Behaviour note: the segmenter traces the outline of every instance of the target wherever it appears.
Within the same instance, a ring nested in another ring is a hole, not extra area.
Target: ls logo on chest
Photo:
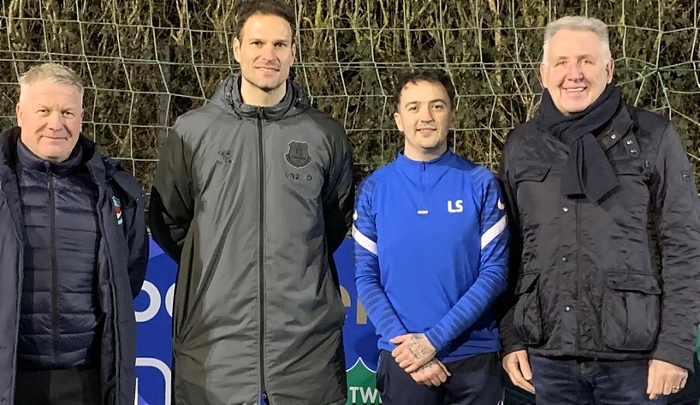
[[[447,209],[449,213],[458,213],[463,212],[463,200],[459,199],[461,200],[451,201],[453,200],[448,200],[447,205]]]

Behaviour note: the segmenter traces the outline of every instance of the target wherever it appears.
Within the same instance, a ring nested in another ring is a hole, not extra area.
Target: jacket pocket
[[[518,296],[518,300],[514,310],[514,328],[518,337],[523,344],[530,345],[536,345],[541,343],[543,336],[543,326],[542,313],[539,296],[539,273],[523,275],[522,281],[520,286],[516,292]]]
[[[602,314],[602,337],[605,344],[611,349],[625,351],[648,351],[654,348],[659,328],[660,310],[660,297],[661,291],[656,277],[652,275],[623,272],[611,272],[606,274],[606,281],[604,290]]]

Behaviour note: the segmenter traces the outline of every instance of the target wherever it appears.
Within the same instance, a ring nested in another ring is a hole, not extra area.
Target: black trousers
[[[53,370],[19,370],[17,373],[15,389],[15,405],[101,405],[101,395],[100,374],[99,367],[75,367]]]
[[[437,387],[428,387],[415,382],[410,375],[400,368],[389,352],[381,349],[377,374],[377,386],[384,405],[493,405],[502,404],[504,392],[503,387],[503,373],[498,353],[490,353],[478,355],[471,358],[444,364],[452,375],[446,382]]]

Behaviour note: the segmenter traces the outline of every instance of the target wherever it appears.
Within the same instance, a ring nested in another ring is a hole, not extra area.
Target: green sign
[[[345,405],[377,405],[382,403],[379,392],[376,388],[376,373],[367,367],[360,357],[357,361],[347,372],[348,394],[348,400]]]

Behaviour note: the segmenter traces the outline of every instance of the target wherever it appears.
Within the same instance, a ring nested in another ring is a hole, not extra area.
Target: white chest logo
[[[452,200],[448,200],[447,204],[447,208],[449,213],[458,213],[463,212],[463,200],[457,200],[453,202]]]
[[[499,197],[497,204],[497,206],[499,210],[503,210],[505,209],[505,205],[504,204]]]

